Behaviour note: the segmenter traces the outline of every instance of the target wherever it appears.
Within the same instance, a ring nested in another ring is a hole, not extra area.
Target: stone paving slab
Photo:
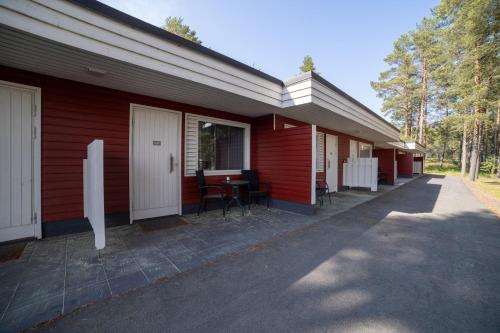
[[[144,233],[137,224],[106,229],[106,249],[95,251],[92,233],[56,237],[30,242],[19,259],[0,264],[0,331],[16,331],[70,312],[83,305],[121,294],[165,278],[169,278],[179,273],[188,271],[225,256],[325,219],[376,197],[396,187],[381,187],[380,192],[354,191],[333,194],[333,205],[326,203],[317,209],[317,214],[311,217],[275,209],[267,209],[263,206],[252,206],[252,210],[242,217],[237,209],[233,209],[224,220],[219,211],[204,212],[201,216],[191,215],[184,216],[190,224],[173,228]]]

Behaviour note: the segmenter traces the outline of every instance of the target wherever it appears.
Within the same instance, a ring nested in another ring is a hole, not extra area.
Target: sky
[[[370,81],[377,80],[379,73],[388,68],[382,59],[392,51],[393,42],[402,34],[412,30],[423,17],[430,15],[430,10],[438,4],[439,0],[334,0],[328,1],[212,0],[100,0],[104,3],[154,25],[162,26],[167,16],[181,16],[186,24],[195,30],[203,45],[253,67],[282,80],[292,77],[300,72],[299,68],[305,55],[312,55],[318,73],[332,83],[373,110],[379,113],[382,103],[370,85]]]

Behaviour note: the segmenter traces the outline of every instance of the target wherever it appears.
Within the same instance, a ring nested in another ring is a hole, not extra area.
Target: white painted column
[[[87,158],[84,162],[84,215],[88,218],[93,230],[95,237],[95,247],[99,250],[105,248],[105,229],[104,206],[103,163],[103,140],[94,140],[87,148]]]

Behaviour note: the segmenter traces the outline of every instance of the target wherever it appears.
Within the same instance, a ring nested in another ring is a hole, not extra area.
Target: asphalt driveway
[[[88,306],[42,327],[43,331],[60,332],[151,332],[155,331],[178,332],[500,332],[500,221],[480,204],[458,178],[424,176],[400,188],[345,212],[242,253],[221,259],[214,263],[111,299]]]

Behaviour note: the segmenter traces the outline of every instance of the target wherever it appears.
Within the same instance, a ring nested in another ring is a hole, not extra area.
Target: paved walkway
[[[346,210],[395,188],[382,185],[379,192],[359,191],[344,192],[333,195],[333,205],[324,204],[315,216],[304,216],[275,209],[267,210],[263,207],[253,207],[251,213],[241,217],[239,209],[232,209],[227,219],[223,219],[220,211],[211,211],[200,216],[192,215],[185,216],[190,225],[146,233],[137,225],[109,228],[106,232],[107,241],[106,248],[99,253],[94,248],[92,233],[51,238],[28,243],[20,259],[0,264],[0,331],[22,329],[72,311],[81,306],[121,294],[165,278],[200,267],[221,257],[247,248],[312,224]]]
[[[151,332],[158,331],[181,332],[458,332],[500,332],[500,222],[475,199],[458,178],[421,177],[398,189],[330,218],[301,229],[252,250],[218,260],[213,264],[81,309],[43,327],[46,332],[123,332]]]

